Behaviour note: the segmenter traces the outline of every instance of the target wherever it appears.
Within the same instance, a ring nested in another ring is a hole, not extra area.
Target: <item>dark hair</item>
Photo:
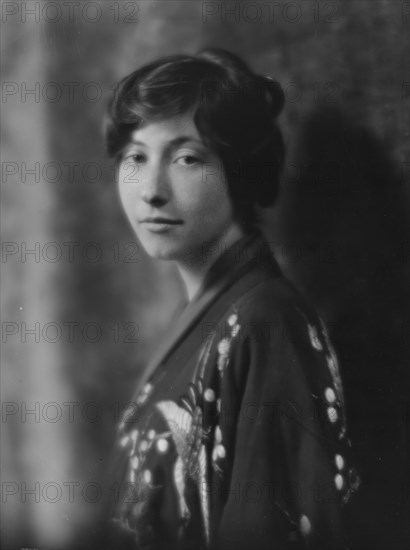
[[[229,52],[219,49],[204,49],[194,56],[186,55],[175,55],[162,58],[146,65],[122,79],[118,85],[110,104],[106,129],[106,142],[109,155],[119,157],[133,130],[143,121],[171,117],[194,109],[194,121],[203,139],[221,160],[227,178],[229,191],[238,217],[242,222],[251,223],[255,221],[255,205],[271,206],[277,197],[280,171],[284,155],[284,145],[282,135],[276,124],[276,118],[283,108],[284,94],[279,84],[271,78],[254,74],[241,59]]]

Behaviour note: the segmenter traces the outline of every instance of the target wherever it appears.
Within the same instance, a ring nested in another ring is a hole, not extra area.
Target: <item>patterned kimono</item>
[[[172,330],[169,339],[149,366],[132,402],[125,411],[120,425],[117,446],[116,491],[111,534],[105,541],[109,548],[148,549],[176,549],[265,550],[307,548],[331,550],[348,547],[342,519],[342,509],[359,483],[350,461],[350,446],[346,431],[343,391],[336,358],[323,324],[292,285],[284,279],[261,233],[254,233],[236,243],[217,259],[207,276],[201,291],[189,304]]]

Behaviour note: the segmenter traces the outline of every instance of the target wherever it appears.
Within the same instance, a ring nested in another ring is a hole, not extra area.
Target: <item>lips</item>
[[[163,217],[148,217],[143,219],[140,223],[151,224],[156,224],[165,225],[163,224],[172,225],[179,225],[183,223],[182,220],[175,219]]]
[[[183,220],[174,219],[165,217],[155,216],[145,218],[140,222],[145,228],[149,232],[153,234],[171,234],[176,226],[183,225]]]

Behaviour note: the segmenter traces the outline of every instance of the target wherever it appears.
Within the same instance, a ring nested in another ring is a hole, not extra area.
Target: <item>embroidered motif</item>
[[[322,343],[319,338],[317,328],[309,323],[307,318],[303,312],[297,307],[296,308],[295,307],[296,311],[298,311],[299,315],[304,319],[307,325],[307,328],[310,342],[313,348],[317,350],[318,351],[323,351],[323,347]]]
[[[217,364],[218,369],[222,378],[229,361],[230,339],[224,338],[219,342],[218,347],[218,352],[219,354]]]
[[[156,448],[159,453],[162,454],[166,453],[168,451],[169,445],[168,441],[165,439],[161,437],[161,438],[157,440],[156,444]]]
[[[229,316],[227,323],[231,328],[230,333],[230,337],[226,337],[222,339],[219,343],[217,348],[218,352],[217,366],[221,379],[229,363],[229,356],[231,345],[233,340],[237,335],[240,329],[240,326],[238,322],[238,314],[235,312]]]
[[[321,343],[319,338],[318,337],[317,330],[315,326],[308,324],[308,331],[310,340],[312,347],[318,351],[322,351],[323,349],[322,343]]]
[[[318,331],[315,326],[309,324],[305,315],[297,308],[298,313],[306,320],[308,330],[309,338],[312,346],[318,351],[323,351],[325,355],[327,366],[330,373],[338,401],[340,405],[341,415],[341,427],[338,436],[340,440],[346,435],[346,420],[344,408],[344,399],[342,383],[336,354],[330,340],[325,323],[320,317],[321,332],[323,339],[323,344],[319,338]],[[330,421],[334,423],[338,421],[338,413],[334,407],[328,407],[327,412]],[[332,396],[333,388],[326,388],[325,393],[325,397],[329,404],[335,401]]]
[[[222,442],[222,433],[219,425],[217,425],[215,429],[214,438],[214,446],[212,454],[212,465],[215,471],[220,475],[222,475],[222,469],[219,464],[220,459],[226,458],[226,450]]]
[[[228,318],[228,322],[229,326],[233,327],[236,324],[238,319],[238,315],[235,313],[234,313]]]
[[[337,357],[333,347],[330,340],[326,326],[321,318],[320,320],[323,336],[325,341],[328,352],[326,357],[327,365],[331,374],[335,390],[339,400],[343,405],[344,401],[343,389]]]
[[[171,431],[178,455],[174,468],[174,480],[179,500],[181,518],[188,519],[190,514],[184,495],[186,482],[188,477],[196,483],[200,496],[200,502],[206,538],[208,542],[210,533],[209,520],[209,497],[206,487],[207,460],[205,442],[209,436],[209,431],[203,429],[202,394],[197,386],[191,383],[188,388],[188,396],[180,397],[181,407],[172,401],[160,401],[156,406],[165,419]],[[201,380],[199,386],[203,389]]]
[[[215,400],[215,392],[213,389],[209,388],[207,388],[204,393],[204,400],[210,403],[214,402]]]
[[[147,453],[154,445],[157,450],[162,449],[162,452],[166,452],[169,446],[167,438],[171,437],[171,431],[156,434],[155,430],[151,429],[147,433],[145,438],[139,439],[139,430],[133,430],[128,437],[130,442],[132,443],[130,451],[129,470],[129,478],[131,482],[135,482],[138,472],[140,472],[144,466]],[[143,480],[147,483],[146,479],[148,474],[143,473]]]
[[[321,327],[324,340],[326,344],[327,351],[326,360],[328,368],[332,378],[334,388],[339,402],[341,406],[341,411],[342,421],[340,430],[338,436],[340,440],[346,435],[346,419],[344,407],[344,395],[343,388],[337,356],[330,340],[326,326],[322,319],[320,319]]]
[[[361,484],[361,480],[357,472],[356,468],[353,467],[348,470],[348,478],[347,476],[348,485],[347,490],[342,500],[343,504],[345,504],[349,501],[352,494],[358,490]]]
[[[153,385],[150,383],[146,383],[140,393],[137,397],[135,402],[129,403],[128,405],[122,413],[120,421],[118,427],[119,432],[122,432],[124,429],[126,424],[131,424],[129,423],[135,422],[135,418],[139,408],[145,404],[153,389]]]

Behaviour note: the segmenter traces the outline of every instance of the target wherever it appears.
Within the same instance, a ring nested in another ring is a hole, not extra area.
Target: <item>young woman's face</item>
[[[132,133],[130,141],[124,152],[119,168],[119,188],[121,200],[127,216],[139,240],[146,251],[151,257],[182,261],[197,258],[203,250],[209,250],[213,247],[214,253],[225,243],[224,239],[237,225],[234,220],[233,207],[228,192],[227,183],[220,159],[205,145],[195,125],[191,113],[148,123],[140,127]]]

